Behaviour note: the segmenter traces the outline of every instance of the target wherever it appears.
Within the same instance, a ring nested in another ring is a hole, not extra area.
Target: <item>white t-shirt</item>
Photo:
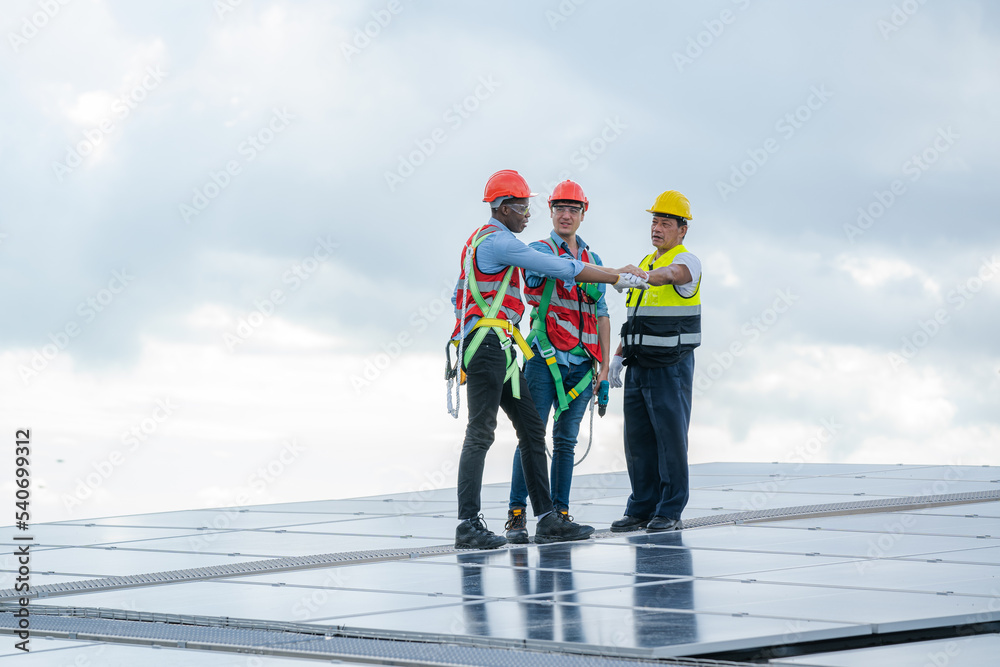
[[[696,291],[702,272],[702,266],[700,261],[692,252],[682,252],[675,256],[672,263],[687,265],[692,277],[692,281],[683,285],[674,285],[680,295],[686,298],[693,296]]]

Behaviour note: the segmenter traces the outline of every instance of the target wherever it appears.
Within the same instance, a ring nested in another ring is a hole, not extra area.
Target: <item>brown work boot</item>
[[[508,510],[508,519],[505,525],[506,535],[507,541],[513,544],[525,544],[529,542],[529,537],[526,528],[526,523],[525,508],[514,508]]]

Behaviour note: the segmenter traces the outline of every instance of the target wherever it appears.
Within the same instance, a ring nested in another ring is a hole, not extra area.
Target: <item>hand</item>
[[[623,358],[619,355],[615,355],[611,363],[609,375],[609,380],[611,388],[620,388],[624,385],[620,377],[623,369]]]
[[[633,265],[629,264],[615,271],[620,274],[625,273],[633,275],[644,280],[648,280],[649,274],[645,271]]]
[[[641,278],[629,273],[621,273],[618,279],[612,286],[620,293],[626,289],[635,288],[645,290],[649,288],[649,286],[647,282]]]

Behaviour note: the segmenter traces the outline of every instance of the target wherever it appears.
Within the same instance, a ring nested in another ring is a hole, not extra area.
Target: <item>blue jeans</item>
[[[691,411],[694,356],[692,351],[674,365],[654,368],[629,365],[625,375],[623,400],[625,453],[632,491],[625,510],[625,515],[646,519],[657,516],[678,520],[689,498],[688,450],[688,429]]]
[[[574,462],[574,453],[581,422],[588,408],[593,395],[592,382],[568,407],[555,422],[553,428],[553,451],[550,482],[551,500],[555,509],[568,509]],[[546,426],[551,411],[559,406],[553,377],[544,359],[538,353],[524,365],[524,375],[541,420]],[[528,492],[522,467],[521,457],[519,449],[514,455],[509,506],[525,508]],[[588,363],[559,367],[566,390],[572,389],[593,366]]]

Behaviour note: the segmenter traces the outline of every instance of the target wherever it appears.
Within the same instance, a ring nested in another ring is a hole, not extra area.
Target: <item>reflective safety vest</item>
[[[525,284],[524,291],[526,302],[534,308],[531,315],[533,330],[543,324],[538,319],[544,316],[544,331],[553,348],[567,352],[581,346],[594,359],[600,362],[602,358],[598,335],[598,325],[595,305],[592,298],[584,300],[585,286],[575,285],[570,289],[565,288],[563,281],[555,278],[546,278],[536,289]],[[561,246],[557,246],[550,238],[541,240],[550,247],[555,255],[572,257],[571,253]],[[582,248],[580,260],[586,263],[591,261],[589,252]],[[545,295],[548,295],[548,309],[544,307]]]
[[[475,257],[475,249],[487,236],[499,230],[485,225],[474,231],[463,247],[461,257],[461,270],[457,288],[455,311],[456,315],[456,324],[452,337],[457,337],[472,317],[485,317],[486,314],[471,294],[471,280],[469,290],[464,289],[466,274],[466,254],[472,252],[473,276],[482,298],[488,306],[492,304],[508,272],[512,273],[496,317],[504,319],[516,327],[524,313],[524,305],[521,299],[520,280],[520,271],[507,266],[498,273],[491,274],[483,272],[479,267]],[[468,306],[464,323],[458,321],[467,301]]]
[[[567,290],[560,279],[548,277],[536,288],[525,285],[525,298],[534,308],[531,316],[532,328],[527,338],[529,344],[536,343],[538,351],[546,363],[552,375],[557,397],[557,403],[552,421],[557,422],[562,413],[568,409],[569,403],[581,395],[592,382],[594,377],[593,360],[601,361],[601,353],[597,331],[596,302],[600,295],[595,285],[577,284]],[[555,348],[568,352],[579,348],[592,358],[590,369],[573,388],[565,387],[555,354]],[[555,245],[550,238],[542,240],[558,255],[572,256],[569,252]],[[590,262],[589,252],[583,248],[580,260]],[[583,298],[584,293],[588,296],[591,303],[585,302]]]
[[[525,308],[520,297],[520,273],[512,266],[504,267],[499,273],[489,274],[481,271],[476,260],[476,249],[489,235],[497,231],[488,224],[476,229],[463,247],[460,276],[456,296],[456,325],[451,338],[458,337],[472,316],[480,316],[474,327],[476,332],[458,363],[460,368],[463,364],[467,368],[489,330],[493,330],[500,339],[506,362],[505,382],[511,381],[513,398],[520,399],[519,383],[520,373],[515,358],[510,349],[512,341],[522,350],[527,360],[534,356],[517,327]],[[470,264],[473,274],[466,281],[466,269]],[[463,322],[461,318],[463,310],[467,313]],[[451,341],[457,345],[462,347],[458,341]],[[445,377],[453,373],[449,370]]]
[[[625,362],[647,367],[659,367],[671,365],[679,361],[688,353],[700,345],[701,332],[700,275],[695,292],[691,297],[681,296],[674,285],[653,286],[644,291],[631,289],[626,302],[627,310],[627,321],[622,325],[621,334]],[[645,257],[638,267],[647,271],[669,266],[677,255],[687,251],[683,245],[677,245],[656,259],[655,252]]]

